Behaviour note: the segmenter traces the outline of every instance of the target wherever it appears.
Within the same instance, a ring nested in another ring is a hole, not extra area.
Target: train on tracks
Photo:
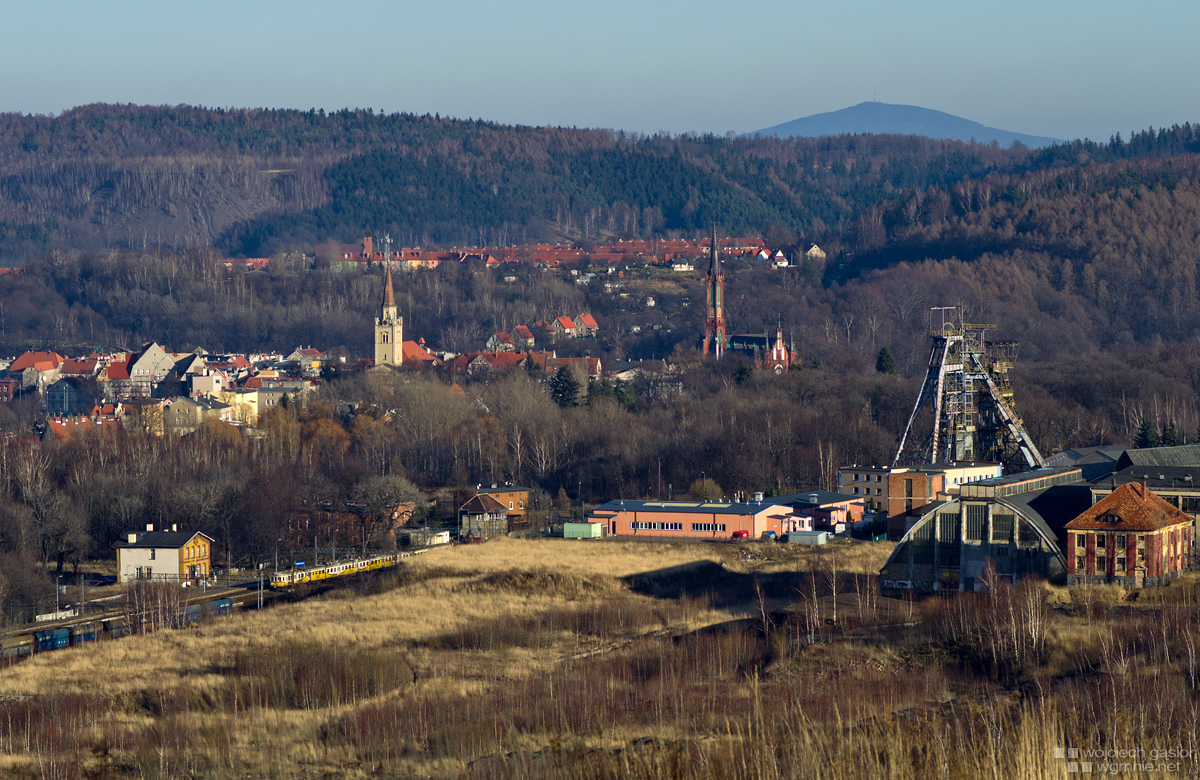
[[[15,659],[35,654],[107,639],[123,637],[130,633],[126,618],[118,616],[77,623],[69,626],[50,628],[6,638],[0,644],[0,659]],[[204,604],[191,604],[186,607],[181,617],[184,625],[199,622],[205,615],[222,616],[232,614],[233,602],[230,598],[220,598]]]
[[[0,641],[0,660],[11,660],[31,655],[109,638],[118,638],[130,634],[126,617],[116,616],[16,635]],[[403,559],[450,543],[448,540],[415,550],[378,555],[320,566],[275,572],[269,583],[272,590],[286,590],[305,583],[316,583],[343,578],[366,572],[394,567]],[[196,623],[207,615],[221,616],[231,614],[234,604],[230,598],[222,598],[210,602],[187,605],[181,617],[184,625]]]
[[[406,552],[397,552],[333,563],[327,565],[293,569],[275,572],[271,577],[269,585],[273,590],[287,590],[299,585],[310,583],[321,583],[362,573],[394,567],[404,558],[413,556],[434,547],[430,546]]]

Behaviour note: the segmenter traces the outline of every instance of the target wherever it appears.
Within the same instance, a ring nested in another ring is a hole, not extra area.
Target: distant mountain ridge
[[[1008,148],[1015,140],[1034,149],[1060,143],[1061,139],[1030,135],[988,127],[977,122],[943,112],[921,107],[869,101],[847,108],[800,118],[771,127],[747,133],[746,136],[812,137],[848,134],[884,134],[917,135],[933,138],[990,143],[994,140]]]

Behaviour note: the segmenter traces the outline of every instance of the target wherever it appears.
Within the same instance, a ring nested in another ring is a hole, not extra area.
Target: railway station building
[[[130,533],[125,541],[116,543],[118,564],[118,581],[122,583],[138,580],[160,581],[196,584],[212,575],[211,558],[213,539],[202,532],[177,531],[174,525],[170,531],[155,531],[152,525],[148,525],[146,531],[141,533]]]

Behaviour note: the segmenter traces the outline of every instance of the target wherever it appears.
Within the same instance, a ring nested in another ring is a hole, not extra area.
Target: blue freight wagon
[[[87,622],[70,627],[70,645],[76,645],[88,642],[94,642],[99,638],[101,626],[98,622]]]
[[[70,630],[66,628],[61,628],[57,629],[49,629],[35,633],[36,649],[40,652],[63,648],[69,646],[70,636]]]
[[[226,616],[232,614],[233,604],[232,599],[228,598],[221,598],[213,601],[209,603],[208,607],[211,614],[219,616]]]

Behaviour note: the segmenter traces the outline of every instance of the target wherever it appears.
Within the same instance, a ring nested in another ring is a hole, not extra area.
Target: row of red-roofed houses
[[[485,344],[485,350],[493,352],[512,352],[533,350],[536,346],[536,332],[557,336],[572,338],[595,337],[599,331],[599,325],[591,313],[581,313],[573,318],[569,316],[561,316],[548,321],[536,321],[533,328],[523,325],[517,325],[510,331],[500,331],[493,334]]]
[[[456,356],[448,364],[452,373],[476,378],[502,374],[526,366],[528,360],[536,370],[552,373],[564,366],[575,368],[592,380],[600,378],[602,370],[601,360],[596,357],[558,357],[554,351],[530,351],[526,352],[494,351],[470,351]]]

